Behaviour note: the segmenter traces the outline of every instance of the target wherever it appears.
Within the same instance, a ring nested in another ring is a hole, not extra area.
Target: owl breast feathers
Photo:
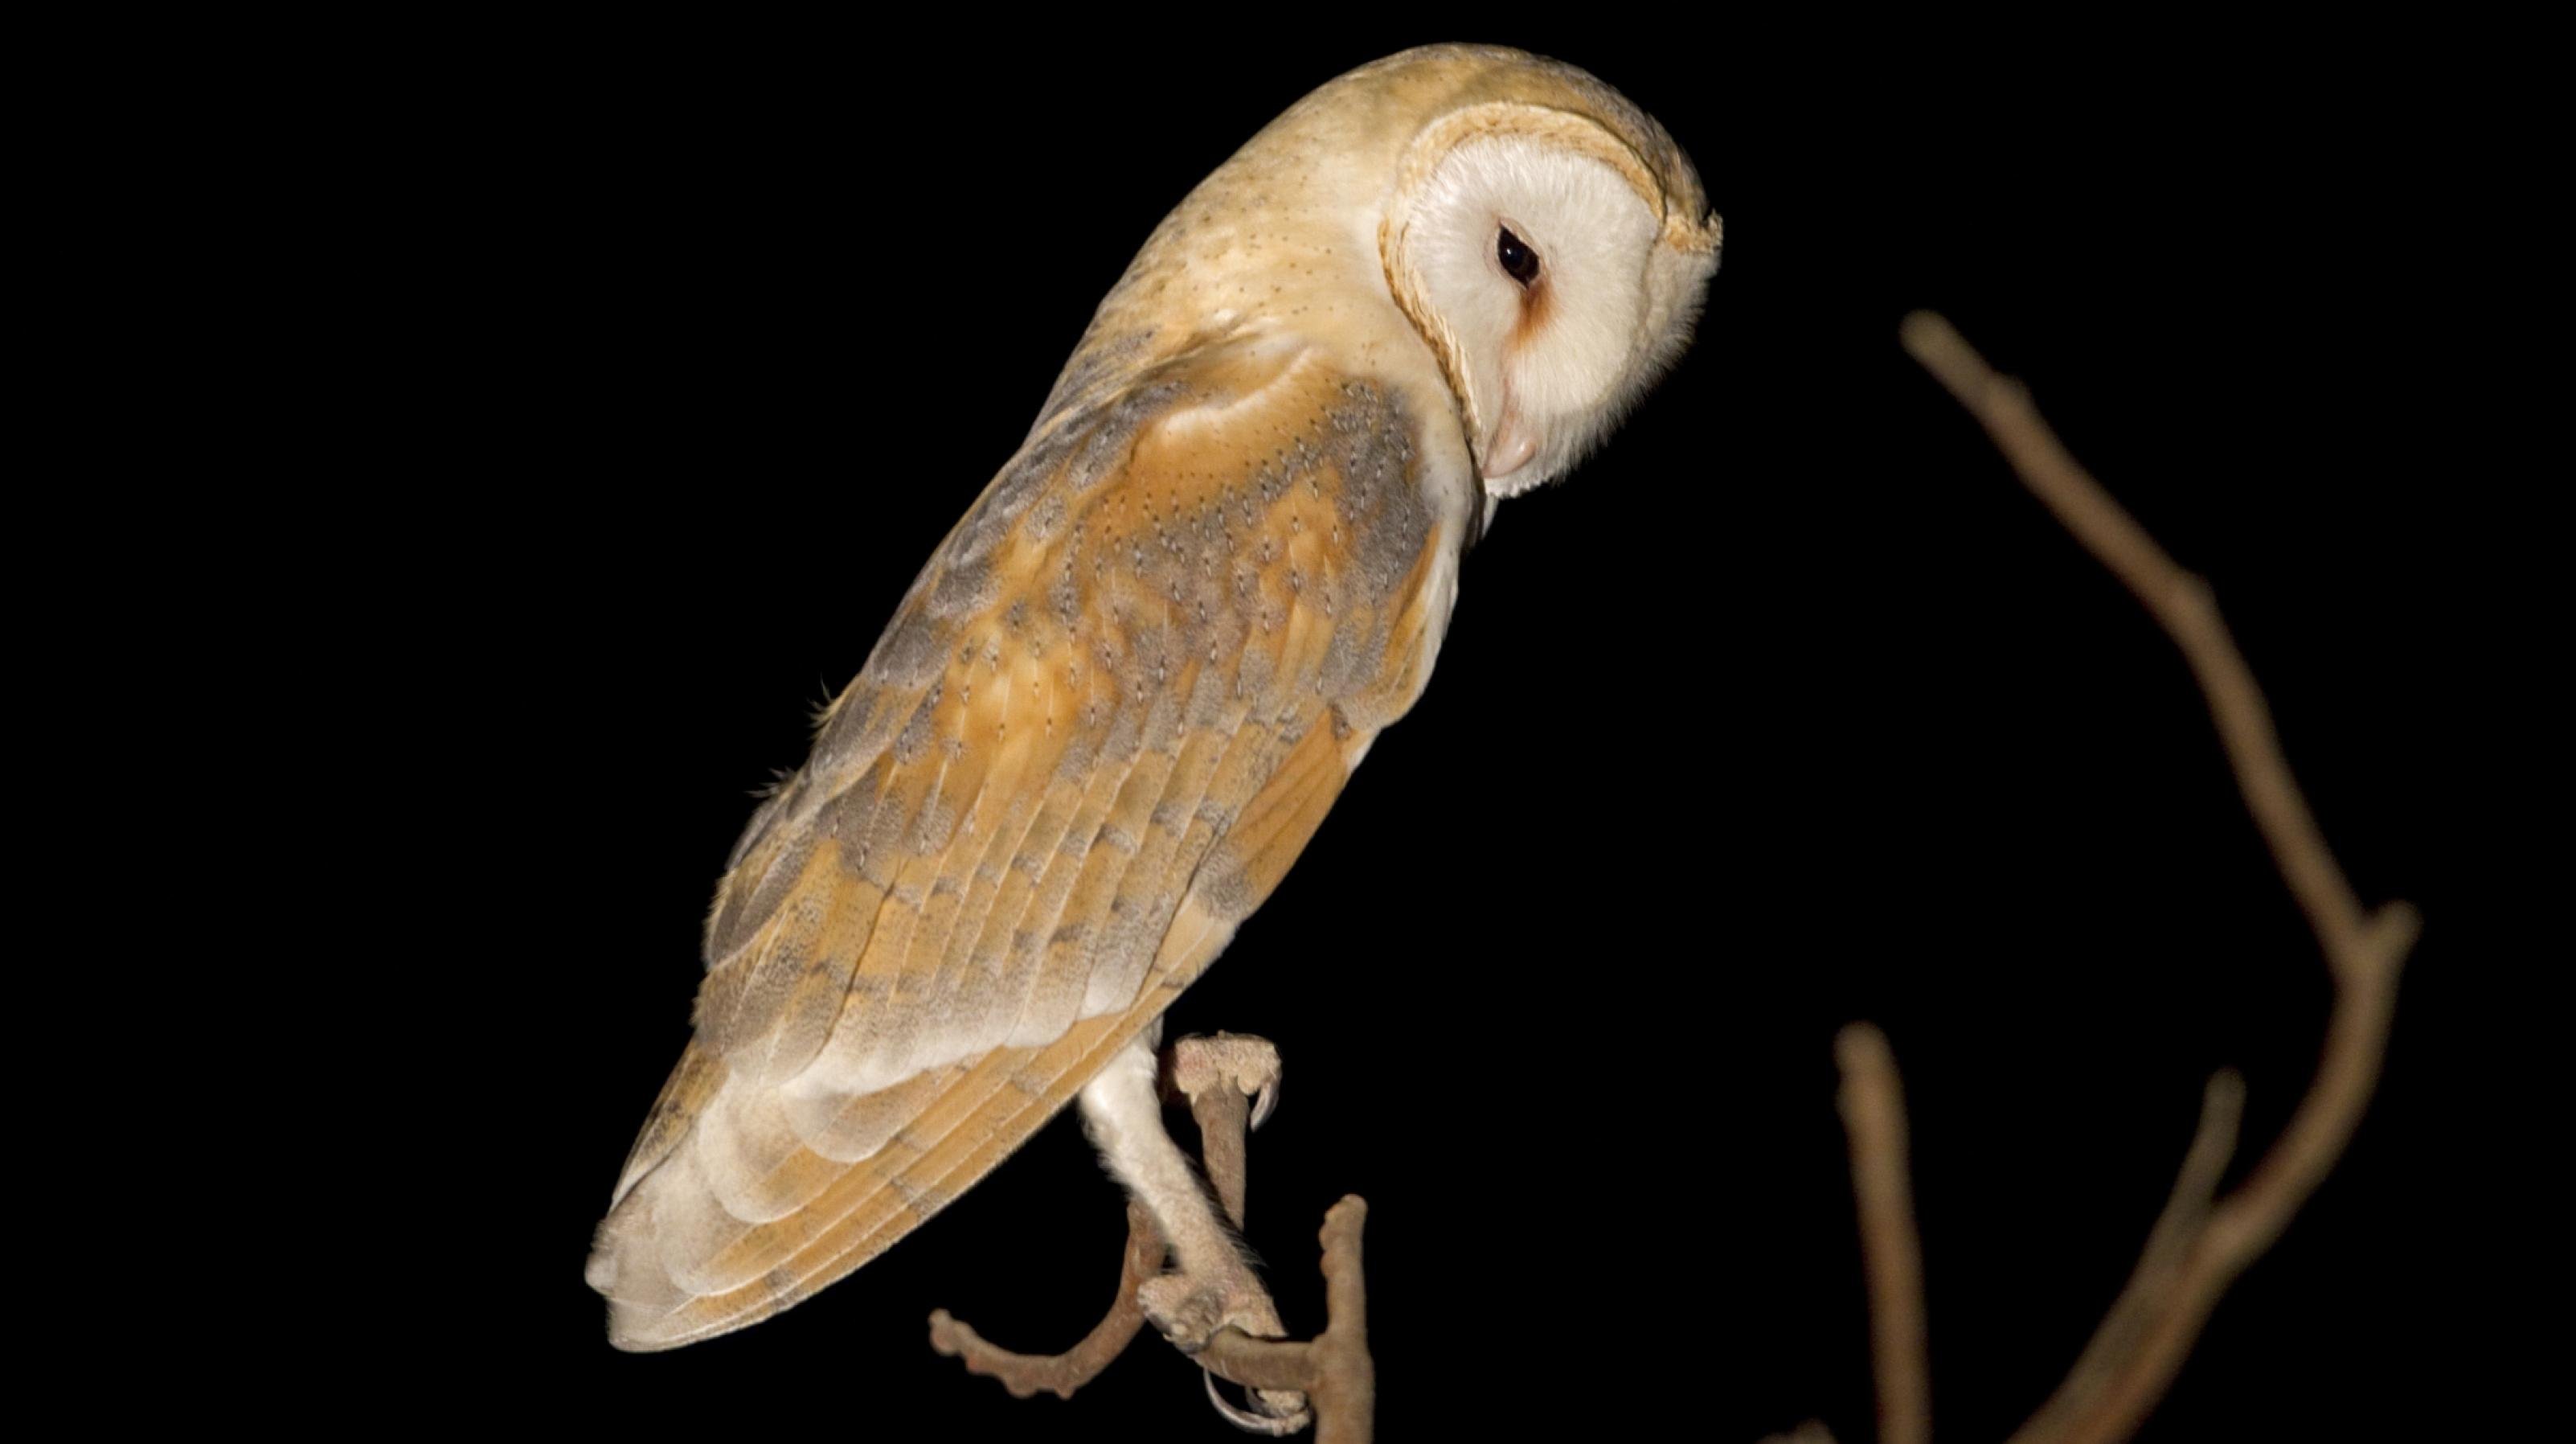
[[[588,1266],[620,1348],[672,1348],[759,1321],[843,1277],[929,1217],[1014,1150],[1160,1015],[1279,882],[1374,739],[1422,690],[1449,618],[1460,554],[1508,472],[1522,489],[1569,466],[1679,350],[1716,257],[1718,229],[1688,163],[1652,119],[1582,71],[1505,49],[1430,46],[1351,72],[1299,102],[1196,188],[1158,228],[1102,305],[1030,435],[921,572],[859,677],[828,712],[807,765],[757,814],[729,864],[709,924],[695,1032],[627,1162]]]

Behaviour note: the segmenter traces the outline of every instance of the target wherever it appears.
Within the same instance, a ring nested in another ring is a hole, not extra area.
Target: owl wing
[[[1417,696],[1447,614],[1458,528],[1426,500],[1413,420],[1388,390],[1276,341],[1206,345],[1054,410],[936,552],[855,681],[828,711],[808,764],[756,815],[730,862],[709,923],[695,1034],[644,1127],[599,1232],[587,1276],[611,1301],[611,1341],[626,1349],[672,1348],[757,1322],[848,1274],[928,1218],[1021,1144],[1204,969],[1297,857],[1375,734]]]

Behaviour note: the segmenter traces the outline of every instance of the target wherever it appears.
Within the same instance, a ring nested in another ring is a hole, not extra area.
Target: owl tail
[[[609,1339],[620,1350],[649,1350],[672,1346],[658,1336],[664,1320],[698,1296],[674,1277],[664,1255],[675,1225],[704,1221],[714,1196],[696,1174],[695,1118],[722,1088],[727,1071],[722,1062],[691,1042],[653,1108],[620,1176],[609,1213],[597,1228],[585,1271],[586,1282],[609,1301]]]

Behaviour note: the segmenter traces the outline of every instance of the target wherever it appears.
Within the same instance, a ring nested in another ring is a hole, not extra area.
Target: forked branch
[[[1229,1405],[1209,1384],[1210,1399],[1227,1419],[1254,1433],[1287,1434],[1314,1423],[1317,1444],[1370,1444],[1374,1412],[1374,1367],[1367,1345],[1365,1280],[1360,1252],[1367,1205],[1358,1196],[1346,1196],[1327,1212],[1321,1232],[1329,1318],[1325,1332],[1307,1343],[1254,1339],[1233,1328],[1220,1329],[1195,1357],[1208,1373],[1248,1389],[1303,1393],[1310,1411],[1279,1419]],[[1202,1166],[1222,1208],[1239,1230],[1247,1205],[1247,1129],[1265,1115],[1276,1085],[1277,1056],[1259,1039],[1220,1035],[1182,1040],[1167,1051],[1165,1076],[1171,1090],[1187,1100],[1201,1133]],[[1032,1356],[998,1348],[943,1309],[931,1315],[932,1347],[943,1355],[961,1357],[970,1372],[996,1377],[1017,1398],[1045,1390],[1068,1398],[1121,1354],[1146,1322],[1137,1288],[1160,1273],[1168,1249],[1149,1211],[1131,1199],[1128,1213],[1129,1235],[1117,1294],[1106,1317],[1082,1341],[1061,1355]],[[1246,1100],[1255,1091],[1262,1096],[1258,1113]]]
[[[1325,1332],[1305,1344],[1253,1339],[1230,1327],[1218,1332],[1198,1358],[1214,1373],[1247,1388],[1298,1391],[1307,1395],[1316,1417],[1316,1444],[1369,1444],[1373,1427],[1374,1367],[1367,1345],[1365,1276],[1362,1264],[1362,1238],[1367,1208],[1357,1195],[1347,1195],[1328,1210],[1320,1234],[1329,1318]]]
[[[1105,1317],[1077,1344],[1062,1354],[1041,1356],[1020,1354],[995,1346],[941,1308],[931,1315],[931,1345],[937,1353],[961,1358],[969,1372],[998,1378],[1013,1396],[1026,1398],[1043,1389],[1066,1399],[1096,1376],[1124,1351],[1146,1320],[1137,1300],[1137,1287],[1160,1272],[1167,1253],[1166,1244],[1147,1209],[1131,1198],[1127,1211],[1129,1230],[1117,1292]]]
[[[2163,1395],[2225,1290],[2274,1242],[2344,1150],[2374,1089],[2384,1057],[2399,969],[2419,929],[2418,915],[2404,902],[2366,912],[2328,848],[2281,752],[2267,703],[2201,579],[2181,569],[2064,449],[2018,384],[1995,373],[1942,318],[1918,312],[1901,329],[1905,347],[1983,424],[2025,484],[2094,556],[2136,594],[2185,656],[2203,692],[2241,792],[2280,871],[2318,938],[2334,983],[2334,999],[2319,1070],[2286,1128],[2236,1191],[2214,1196],[2233,1150],[2244,1086],[2232,1071],[2213,1077],[2179,1179],[2129,1281],[2061,1387],[2015,1436],[2016,1444],[2085,1444],[2129,1438]],[[1906,1197],[1902,1102],[1892,1057],[1876,1029],[1856,1024],[1840,1040],[1844,1096],[1871,1288],[1882,1440],[1920,1441],[1930,1432],[1918,1247]]]

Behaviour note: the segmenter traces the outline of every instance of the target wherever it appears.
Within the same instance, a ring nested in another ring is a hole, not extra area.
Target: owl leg
[[[1111,1171],[1151,1213],[1179,1264],[1178,1271],[1145,1281],[1136,1295],[1145,1314],[1176,1346],[1195,1354],[1217,1330],[1231,1326],[1255,1338],[1283,1338],[1286,1333],[1270,1297],[1246,1260],[1234,1232],[1218,1212],[1195,1169],[1163,1127],[1156,1085],[1158,1028],[1128,1045],[1083,1091],[1079,1098],[1089,1132]],[[1174,1071],[1182,1086],[1234,1083],[1241,1073],[1211,1061],[1209,1049],[1185,1047]],[[1255,1404],[1278,1419],[1303,1414],[1303,1396],[1288,1391],[1255,1391]],[[1240,1039],[1192,1040],[1188,1043],[1250,1043]],[[1241,1080],[1265,1089],[1269,1079]],[[1243,1106],[1240,1092],[1232,1099],[1237,1110]]]

